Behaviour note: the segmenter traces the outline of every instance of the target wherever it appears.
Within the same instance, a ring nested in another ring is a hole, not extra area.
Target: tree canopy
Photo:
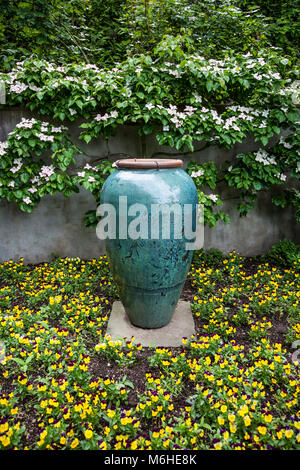
[[[34,0],[31,1],[1,0],[2,6],[0,16],[0,66],[4,69],[10,69],[14,62],[29,57],[41,58],[59,63],[82,62],[108,66],[126,59],[128,55],[150,52],[165,35],[185,35],[188,39],[189,45],[206,56],[220,58],[235,51],[249,51],[253,53],[262,48],[275,48],[278,52],[296,62],[299,52],[299,18],[297,4],[292,0],[204,0],[200,2],[193,0]]]

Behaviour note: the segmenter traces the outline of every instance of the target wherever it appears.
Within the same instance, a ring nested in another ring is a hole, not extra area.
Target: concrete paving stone
[[[155,329],[142,329],[131,324],[129,319],[121,302],[116,300],[113,305],[107,328],[106,334],[111,336],[111,340],[115,341],[124,338],[130,339],[133,335],[135,337],[134,343],[139,343],[147,347],[177,347],[182,345],[182,337],[190,338],[195,332],[195,327],[190,302],[184,301],[179,301],[174,312],[172,319],[166,326]]]

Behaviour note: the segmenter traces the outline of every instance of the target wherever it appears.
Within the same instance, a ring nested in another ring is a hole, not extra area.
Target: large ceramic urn
[[[105,209],[112,207],[111,219],[115,218],[110,229],[110,237],[105,239],[106,252],[113,277],[118,289],[120,298],[131,323],[140,328],[159,328],[169,323],[182,291],[193,255],[192,240],[186,236],[185,224],[192,219],[193,231],[195,231],[197,212],[197,192],[193,181],[182,168],[182,161],[173,159],[125,159],[116,162],[116,171],[109,176],[102,188],[100,203]]]

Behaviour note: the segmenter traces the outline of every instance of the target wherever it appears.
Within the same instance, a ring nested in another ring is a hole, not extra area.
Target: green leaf
[[[211,80],[207,80],[206,85],[207,91],[210,92],[212,90],[213,86],[213,81]]]
[[[23,183],[27,183],[30,178],[30,175],[27,173],[23,172],[22,174],[21,172],[20,178]]]
[[[263,136],[261,137],[260,138],[260,139],[263,145],[265,146],[267,145],[269,140],[268,137],[264,136]]]
[[[258,181],[254,181],[253,184],[254,189],[258,191],[261,190],[262,186],[260,182]]]
[[[92,136],[87,134],[83,136],[84,141],[88,144],[92,139]]]

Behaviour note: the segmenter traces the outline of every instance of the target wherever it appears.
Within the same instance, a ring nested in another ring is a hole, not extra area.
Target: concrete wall
[[[4,200],[0,201],[0,262],[11,259],[16,260],[23,256],[26,262],[35,263],[51,259],[52,253],[65,257],[80,257],[84,259],[96,257],[104,253],[103,243],[97,239],[94,229],[84,227],[83,220],[86,211],[95,208],[95,202],[90,193],[83,189],[79,193],[67,198],[60,194],[44,197],[31,214],[23,213],[15,205]],[[231,216],[230,226],[220,222],[213,228],[205,227],[205,249],[215,247],[227,252],[235,250],[246,256],[264,253],[277,241],[286,238],[300,243],[300,224],[295,221],[291,211],[275,207],[270,201],[270,195],[262,194],[257,201],[256,206],[246,218],[240,218],[235,207],[238,201],[238,193],[226,187],[219,187],[215,192],[220,194],[225,201],[221,208]],[[250,138],[228,151],[212,147],[201,152],[201,148],[193,154],[186,152],[180,154],[174,149],[159,146],[153,136],[139,137],[135,126],[124,126],[119,128],[115,137],[108,140],[98,139],[87,145],[77,139],[80,132],[78,122],[70,124],[70,131],[75,143],[79,144],[88,155],[78,158],[76,167],[82,167],[86,162],[93,163],[104,158],[114,160],[126,157],[160,157],[173,156],[182,158],[185,166],[191,159],[200,162],[212,160],[220,167],[225,160],[230,160],[236,153],[254,151],[260,146]],[[0,112],[0,140],[5,140],[8,134],[23,117],[33,117],[29,111],[19,108],[5,110]]]

